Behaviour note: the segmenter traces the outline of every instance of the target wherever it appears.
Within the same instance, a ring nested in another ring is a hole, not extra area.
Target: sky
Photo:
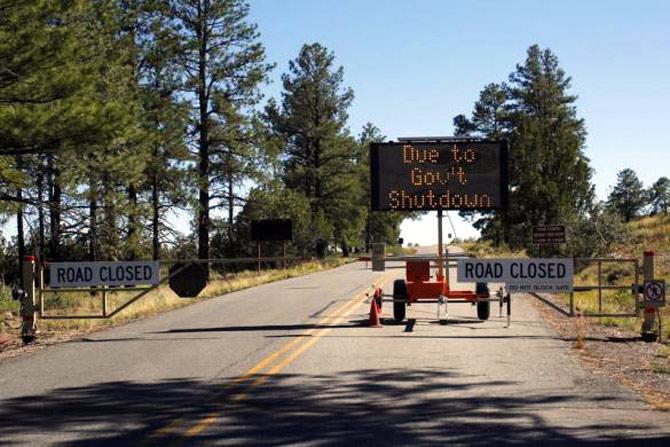
[[[349,129],[356,136],[367,121],[375,124],[390,140],[408,136],[453,135],[452,118],[459,113],[469,113],[483,86],[491,82],[504,82],[519,63],[524,61],[527,48],[534,43],[549,48],[557,55],[561,66],[572,78],[571,94],[579,95],[576,104],[578,116],[584,119],[588,133],[586,153],[594,170],[593,180],[599,199],[605,199],[615,182],[617,172],[625,168],[632,168],[647,187],[662,176],[670,176],[670,166],[664,156],[670,145],[670,1],[629,1],[565,0],[550,2],[511,0],[506,1],[390,0],[250,0],[250,21],[257,23],[268,60],[277,64],[269,84],[263,88],[266,97],[279,97],[281,89],[280,75],[288,70],[288,61],[296,58],[302,44],[318,42],[334,52],[337,65],[344,66],[344,84],[354,89],[355,99],[350,109]],[[436,243],[437,224],[434,211],[417,221],[406,220],[400,228],[405,241],[424,245]],[[476,231],[451,211],[456,234],[460,238],[477,236]],[[445,221],[445,233],[453,233],[452,227]]]

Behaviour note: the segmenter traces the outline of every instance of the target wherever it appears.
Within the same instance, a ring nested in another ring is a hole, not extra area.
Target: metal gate
[[[159,282],[153,285],[141,286],[130,286],[112,287],[104,286],[82,287],[72,287],[68,288],[62,287],[52,288],[45,283],[45,272],[51,263],[45,262],[35,265],[35,292],[37,304],[37,317],[44,320],[53,319],[104,319],[113,317],[152,291],[164,285],[178,275],[192,266],[205,264],[215,266],[235,265],[240,266],[244,265],[255,266],[255,270],[259,273],[264,270],[280,268],[285,269],[300,262],[304,262],[312,258],[282,257],[261,257],[257,258],[233,258],[170,260],[159,260],[161,273]],[[50,295],[77,292],[89,293],[94,297],[100,297],[100,313],[94,314],[59,315],[49,314],[46,304],[46,297]],[[108,298],[111,293],[129,293],[133,294],[128,299],[110,311],[108,304]],[[167,269],[172,265],[179,265],[174,269]]]

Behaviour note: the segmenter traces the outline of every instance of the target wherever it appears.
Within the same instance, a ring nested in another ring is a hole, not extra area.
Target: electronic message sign
[[[452,141],[424,142],[372,143],[370,150],[371,187],[372,209],[384,211],[456,210],[468,210],[479,211],[498,210],[506,208],[508,199],[507,143],[504,141],[465,139]]]

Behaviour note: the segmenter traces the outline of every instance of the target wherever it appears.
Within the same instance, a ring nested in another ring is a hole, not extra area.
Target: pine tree
[[[638,215],[641,210],[649,203],[642,183],[632,169],[627,168],[620,171],[617,175],[617,182],[610,194],[608,198],[608,206],[622,217],[627,222]]]
[[[283,87],[281,107],[271,100],[266,109],[267,120],[272,130],[281,140],[284,146],[284,181],[287,187],[300,192],[308,198],[316,220],[324,216],[334,229],[330,239],[338,244],[346,256],[352,244],[357,244],[365,222],[365,212],[355,198],[364,194],[355,172],[361,156],[356,142],[346,130],[347,110],[353,99],[353,90],[343,87],[343,67],[334,68],[334,54],[318,43],[303,46],[297,58],[289,63],[289,73],[282,75]]]
[[[670,206],[670,180],[666,176],[661,177],[653,184],[648,193],[651,206],[652,207],[651,212],[652,215],[658,214],[662,212],[664,215],[668,215],[668,209]]]
[[[198,257],[204,259],[209,258],[210,218],[213,168],[213,152],[219,142],[215,140],[215,128],[229,124],[221,113],[221,104],[234,108],[239,114],[259,100],[258,86],[264,81],[271,66],[264,62],[264,48],[258,41],[259,35],[255,26],[246,21],[249,9],[243,0],[171,0],[169,4],[169,15],[179,29],[182,66],[184,81],[184,91],[192,101],[192,116],[198,192],[197,209]]]
[[[510,210],[481,216],[477,223],[483,234],[497,243],[505,242],[518,247],[525,246],[532,252],[534,247],[529,243],[532,225],[555,223],[571,223],[583,218],[593,204],[594,192],[590,179],[592,172],[584,152],[586,132],[583,119],[578,118],[574,104],[577,97],[569,94],[571,79],[559,65],[557,57],[550,50],[534,45],[528,49],[526,59],[509,77],[507,85],[489,84],[482,92],[471,119],[459,115],[454,121],[458,132],[493,138],[507,138],[510,144]]]
[[[111,141],[124,137],[122,131],[133,117],[129,111],[127,98],[117,93],[130,83],[118,76],[125,70],[117,58],[107,58],[116,43],[103,24],[110,24],[109,15],[115,5],[108,1],[91,2],[75,1],[38,1],[34,2],[16,2],[3,5],[0,21],[0,57],[3,67],[0,76],[0,153],[20,157],[19,164],[24,173],[13,174],[3,168],[0,188],[12,190],[19,181],[16,195],[7,194],[5,200],[19,201],[37,208],[38,231],[37,246],[44,252],[47,214],[42,208],[49,207],[51,256],[60,256],[63,218],[63,190],[77,191],[77,185],[65,183],[65,177],[73,178],[89,153],[107,145]],[[27,208],[24,216],[34,216],[33,209]],[[64,177],[63,172],[66,165],[70,172]],[[7,167],[7,157],[0,164]]]
[[[153,259],[160,259],[162,242],[176,236],[166,219],[166,212],[175,207],[184,207],[188,193],[188,184],[184,165],[189,156],[187,148],[188,103],[179,97],[181,69],[180,62],[180,38],[178,30],[174,27],[169,12],[169,5],[159,1],[130,2],[129,20],[133,27],[133,42],[136,52],[135,73],[141,104],[141,127],[143,138],[142,150],[146,152],[146,161],[137,185],[130,183],[128,192],[134,213],[129,216],[128,247],[142,246],[144,236],[150,237],[151,255]],[[143,227],[149,228],[148,234],[142,234]],[[143,197],[146,203],[138,203]]]
[[[456,136],[468,136],[492,139],[498,139],[505,138],[507,133],[505,128],[506,122],[505,108],[507,100],[507,88],[505,84],[492,83],[485,86],[479,95],[479,99],[475,102],[471,118],[461,114],[454,117],[453,122]],[[465,219],[472,222],[474,228],[479,230],[492,229],[495,213],[489,212],[478,213],[470,211],[462,211],[458,214]]]
[[[369,252],[371,243],[376,242],[385,242],[392,245],[396,244],[400,234],[400,225],[405,218],[414,218],[418,216],[418,213],[405,213],[373,211],[369,210],[371,202],[370,173],[369,158],[369,149],[370,143],[377,142],[382,142],[387,139],[378,128],[371,123],[367,123],[363,128],[359,138],[359,144],[362,153],[360,167],[360,182],[363,186],[365,192],[362,198],[361,207],[368,209],[363,237],[365,250]]]
[[[467,118],[465,115],[457,115],[453,120],[455,131],[455,135],[465,135],[483,137],[493,139],[497,139],[504,136],[505,118],[505,106],[507,99],[506,85],[502,84],[491,83],[485,86],[481,92],[478,101],[475,103],[471,118]]]

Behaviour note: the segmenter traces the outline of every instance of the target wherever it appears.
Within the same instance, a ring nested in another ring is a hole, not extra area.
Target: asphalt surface
[[[0,446],[243,445],[560,445],[670,445],[670,414],[652,410],[639,396],[608,379],[585,371],[567,345],[541,320],[525,295],[513,295],[511,327],[507,329],[494,304],[490,321],[477,321],[475,309],[467,304],[450,304],[447,325],[437,324],[435,304],[412,305],[407,316],[416,321],[410,332],[406,324],[391,324],[391,303],[384,303],[384,328],[365,327],[370,304],[364,293],[380,283],[390,293],[393,278],[403,276],[402,268],[374,274],[361,262],[332,270],[241,291],[30,354],[0,362]]]

